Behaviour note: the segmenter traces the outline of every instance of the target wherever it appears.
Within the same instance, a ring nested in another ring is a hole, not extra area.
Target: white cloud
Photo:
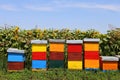
[[[67,3],[65,4],[60,6],[60,7],[65,8],[80,8],[93,9],[102,9],[114,11],[120,11],[120,6],[116,5],[111,5],[113,4],[109,5],[111,4],[102,4],[88,3]]]
[[[11,11],[18,11],[18,10],[15,6],[7,4],[2,4],[4,5],[0,5],[0,9],[2,10]]]
[[[53,11],[53,7],[45,6],[40,6],[30,5],[26,5],[25,8],[30,10],[39,11]]]
[[[115,11],[120,11],[120,6],[112,5],[99,5],[99,4],[94,7],[104,9],[108,10]]]
[[[48,3],[45,3],[40,5],[36,4],[29,4],[29,3],[25,5],[26,4],[22,5],[17,6],[19,5],[2,4],[0,6],[0,10],[13,11],[22,11],[26,10],[37,11],[45,11],[48,12],[61,10],[60,11],[63,9],[70,9],[74,8],[81,9],[97,9],[106,10],[120,12],[120,5],[110,4],[104,4],[94,3],[90,3],[86,2],[88,3],[84,2],[86,3],[78,2],[74,2],[73,0],[73,2],[61,0],[62,1],[58,0],[54,0]]]

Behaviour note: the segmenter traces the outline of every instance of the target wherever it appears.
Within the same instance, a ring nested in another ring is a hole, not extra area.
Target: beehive
[[[10,48],[6,51],[8,52],[8,57],[7,70],[10,71],[17,71],[24,70],[24,65],[25,67],[24,63],[25,61],[24,50],[19,50],[15,48]]]
[[[99,42],[100,40],[99,39],[85,38],[84,41],[84,67],[86,70],[91,69],[89,70],[93,69],[91,70],[95,69],[95,70],[100,68],[100,63],[99,50]]]
[[[83,64],[82,55],[82,45],[83,41],[81,40],[67,40],[66,44],[67,42],[67,54],[68,58],[67,56],[68,60],[68,69],[72,69],[81,70],[83,69],[83,65],[81,64]]]
[[[39,71],[41,69],[45,69],[46,71],[47,65],[47,40],[33,40],[31,41],[32,47],[32,71],[37,70]]]
[[[104,70],[118,70],[118,63],[119,59],[117,57],[111,56],[101,56],[101,62],[100,66],[101,64],[101,68],[104,72]]]
[[[65,46],[64,42],[65,44],[65,40],[55,39],[49,39],[49,64],[48,62],[49,66],[48,64],[49,68],[64,68],[64,50],[65,52],[64,48],[65,50],[64,44]]]
[[[119,59],[118,64],[118,68],[120,71],[120,55],[114,55]]]

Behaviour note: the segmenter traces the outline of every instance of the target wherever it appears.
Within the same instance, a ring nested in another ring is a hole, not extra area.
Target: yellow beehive
[[[47,48],[46,44],[32,44],[32,52],[46,52],[46,46]]]
[[[64,44],[62,43],[50,43],[50,51],[55,52],[64,52]]]
[[[83,61],[68,61],[68,69],[78,69],[82,70],[82,65],[83,67],[82,62]]]
[[[87,51],[99,51],[99,43],[84,43],[84,50]]]
[[[100,67],[99,60],[85,60],[84,63],[84,67],[87,68],[99,68]]]

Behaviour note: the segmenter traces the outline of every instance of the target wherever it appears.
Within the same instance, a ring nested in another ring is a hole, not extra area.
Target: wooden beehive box
[[[81,64],[83,64],[82,55],[82,45],[83,41],[81,40],[67,40],[66,44],[67,42],[67,51],[68,65],[68,69],[77,69],[75,70],[81,69],[79,70],[83,69],[83,65]]]
[[[114,56],[118,57],[119,61],[118,62],[118,67],[120,71],[120,55],[116,55]]]
[[[31,41],[32,47],[32,71],[35,71],[33,70],[37,71],[38,70],[39,71],[41,69],[46,69],[47,67],[47,40],[33,40]]]
[[[64,59],[65,45],[65,40],[57,39],[49,39],[49,66],[48,64],[49,68],[64,68]]]
[[[15,48],[10,48],[7,50],[8,54],[8,62],[7,67],[8,71],[13,71],[11,70],[16,71],[23,70],[25,65],[24,64],[25,58],[24,54],[24,50],[19,50]]]
[[[118,63],[119,59],[116,57],[112,56],[101,56],[101,62],[100,66],[101,64],[101,69],[104,70],[118,70]]]
[[[85,38],[84,41],[84,68],[87,69],[99,69],[100,65],[99,63],[100,59],[98,58],[100,58],[99,53],[99,43],[100,39],[99,39]],[[93,64],[94,64],[94,65],[93,66]]]

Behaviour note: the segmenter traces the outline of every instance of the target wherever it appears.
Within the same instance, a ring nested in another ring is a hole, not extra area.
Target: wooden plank
[[[62,43],[50,43],[50,51],[53,52],[64,52],[64,44]]]
[[[32,52],[46,52],[46,48],[47,48],[46,44],[32,44]]]
[[[82,59],[82,53],[80,52],[81,53],[76,52],[78,53],[68,53],[68,61],[81,61]]]
[[[118,62],[116,61],[102,61],[102,70],[118,70]]]
[[[99,43],[84,43],[84,51],[99,51]]]
[[[23,70],[24,68],[24,62],[8,62],[7,68],[9,69],[7,70]]]
[[[92,60],[88,59],[90,60],[84,60],[84,67],[87,68],[100,68],[100,64],[99,60]]]
[[[47,57],[46,52],[32,52],[32,60],[46,60],[46,58],[47,60],[46,55]]]
[[[78,69],[82,70],[83,69],[82,65],[83,67],[82,62],[83,61],[68,61],[68,69],[77,69],[78,71]]]
[[[80,44],[68,44],[67,49],[68,54],[70,52],[82,52],[82,45]]]
[[[50,52],[49,60],[64,60],[64,52]]]

